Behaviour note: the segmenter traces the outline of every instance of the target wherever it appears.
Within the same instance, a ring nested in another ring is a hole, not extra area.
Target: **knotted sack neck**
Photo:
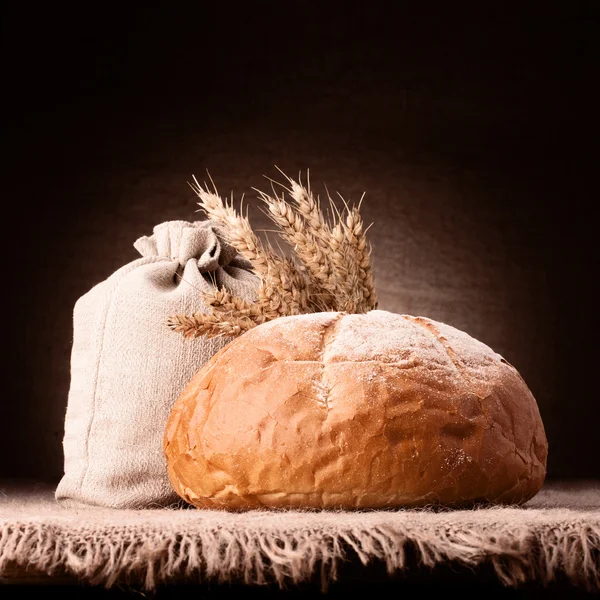
[[[234,258],[238,252],[222,238],[219,227],[215,222],[209,221],[188,222],[184,221],[169,221],[153,227],[153,235],[139,238],[133,245],[143,257],[150,257],[154,256],[177,262],[182,268],[192,259],[197,261],[198,270],[202,273],[213,272],[228,265]]]

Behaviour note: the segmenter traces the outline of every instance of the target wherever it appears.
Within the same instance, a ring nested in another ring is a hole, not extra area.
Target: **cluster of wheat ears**
[[[341,311],[351,313],[364,313],[377,307],[371,261],[371,249],[360,212],[361,203],[350,206],[340,195],[344,208],[340,210],[327,192],[330,207],[327,216],[321,209],[320,199],[311,190],[308,172],[306,185],[282,173],[288,185],[271,181],[271,195],[253,187],[265,208],[265,212],[277,227],[276,233],[290,246],[292,256],[280,255],[270,242],[261,240],[252,229],[247,214],[235,210],[232,199],[228,203],[220,197],[211,178],[212,189],[205,183],[203,188],[194,176],[191,186],[200,199],[199,206],[208,218],[220,224],[224,237],[252,266],[260,280],[255,302],[249,302],[222,289],[203,293],[203,299],[209,311],[169,317],[168,326],[186,337],[219,336],[235,337],[256,326],[279,317],[326,311]],[[276,191],[275,184],[281,188],[281,194]]]

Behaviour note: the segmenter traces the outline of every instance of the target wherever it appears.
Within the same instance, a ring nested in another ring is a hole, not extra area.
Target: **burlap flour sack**
[[[219,235],[218,227],[211,221],[194,222],[173,221],[157,225],[152,236],[138,239],[134,245],[143,257],[127,264],[78,300],[74,310],[74,336],[71,360],[71,380],[64,435],[65,473],[56,491],[56,499],[69,506],[90,505],[124,508],[142,508],[164,506],[178,501],[178,497],[170,486],[162,446],[163,431],[171,406],[194,372],[230,340],[222,338],[187,340],[167,328],[166,319],[173,314],[190,314],[202,309],[201,290],[209,291],[216,284],[248,300],[252,300],[258,280],[250,271],[250,266]]]

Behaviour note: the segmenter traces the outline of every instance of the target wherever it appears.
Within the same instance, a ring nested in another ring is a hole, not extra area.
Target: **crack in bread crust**
[[[319,359],[321,363],[320,377],[318,383],[315,383],[315,387],[322,393],[323,403],[328,415],[330,410],[329,397],[333,386],[326,380],[326,368],[325,355],[330,346],[333,345],[337,333],[339,328],[339,324],[345,315],[345,313],[339,313],[324,329],[323,333],[321,350]]]
[[[462,378],[468,383],[470,388],[474,388],[471,381],[464,372],[462,365],[455,352],[446,339],[435,326],[428,322],[424,322],[420,317],[411,317],[407,315],[402,315],[405,319],[416,324],[422,328],[435,338],[436,342],[443,348],[446,354]],[[477,393],[473,390],[472,391],[476,394]]]
[[[493,423],[486,411],[484,405],[486,398],[478,394],[472,381],[466,374],[462,364],[456,353],[448,341],[435,326],[419,317],[412,317],[408,315],[402,315],[405,319],[416,324],[427,332],[435,339],[437,343],[444,351],[462,379],[467,383],[468,388],[471,392],[476,397],[480,407],[482,415],[485,419],[489,427],[492,427]]]

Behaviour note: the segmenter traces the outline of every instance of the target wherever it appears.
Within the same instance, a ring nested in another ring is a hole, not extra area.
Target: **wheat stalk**
[[[291,259],[285,258],[274,263],[265,280],[264,295],[270,299],[269,308],[282,316],[296,315],[310,312],[308,302],[309,286],[305,276]]]
[[[343,199],[347,214],[345,221],[329,197],[333,214],[337,214],[337,223],[332,229],[321,210],[319,201],[312,193],[308,176],[306,186],[283,173],[290,187],[285,189],[296,205],[297,215],[285,199],[256,190],[269,209],[269,216],[280,228],[279,233],[292,247],[313,278],[313,289],[322,296],[321,305],[328,305],[330,309],[351,312],[365,312],[377,307],[370,258],[370,248],[367,244],[359,207],[350,208]],[[331,261],[328,256],[333,249],[333,255]]]
[[[307,227],[313,234],[322,251],[326,254],[329,249],[329,236],[331,228],[321,210],[319,199],[314,196],[310,188],[310,182],[309,173],[307,170],[307,186],[302,185],[299,176],[299,181],[294,180],[280,171],[287,180],[291,187],[287,190],[291,198],[296,205],[298,210],[306,222]]]
[[[220,223],[223,227],[226,239],[245,258],[251,262],[255,271],[263,281],[264,285],[259,288],[259,303],[268,318],[298,314],[306,311],[307,304],[306,283],[295,264],[279,256],[269,244],[265,246],[252,229],[247,216],[240,215],[219,196],[212,180],[214,191],[201,187],[195,177],[192,187],[200,199],[199,205],[208,217]]]
[[[350,312],[354,312],[353,307],[349,302],[349,298],[353,296],[355,283],[352,276],[352,257],[347,248],[342,223],[337,223],[333,228],[331,232],[330,243],[330,258],[333,269],[333,279],[337,290],[336,299],[336,310],[340,310]]]
[[[311,286],[310,294],[315,300],[312,304],[318,307],[330,306],[336,294],[336,287],[332,279],[332,271],[330,262],[317,240],[317,233],[311,224],[306,222],[304,218],[292,208],[292,206],[282,198],[257,190],[259,197],[268,209],[266,213],[279,228],[278,233],[292,248],[296,256],[306,270]]]
[[[227,316],[225,321],[219,313],[204,313],[198,312],[190,316],[184,315],[174,315],[167,320],[167,325],[174,331],[182,334],[186,338],[193,338],[203,336],[210,338],[219,336],[232,337],[236,337],[257,325],[250,319],[243,317]]]
[[[273,253],[270,248],[265,248],[264,245],[254,232],[247,217],[238,214],[234,208],[226,203],[218,194],[215,186],[212,180],[214,191],[210,191],[207,185],[203,189],[194,176],[194,183],[190,185],[200,199],[199,206],[208,218],[220,223],[223,227],[226,239],[243,257],[250,261],[257,274],[264,274],[268,270],[270,262],[274,260]]]
[[[345,209],[341,214],[328,194],[331,210],[331,223],[321,211],[319,198],[312,193],[308,174],[306,186],[282,173],[289,185],[280,196],[274,190],[272,194],[256,190],[266,208],[265,212],[277,227],[277,233],[292,248],[293,258],[283,257],[268,242],[264,243],[253,231],[247,215],[239,214],[233,206],[233,200],[229,203],[221,198],[211,178],[212,190],[205,184],[203,188],[195,178],[191,186],[199,197],[199,206],[208,218],[220,224],[225,239],[245,258],[251,263],[260,280],[256,302],[250,303],[224,289],[217,289],[201,294],[209,313],[198,312],[191,316],[175,315],[168,320],[169,327],[189,338],[201,336],[224,336],[235,337],[256,326],[279,317],[317,311],[365,312],[377,307],[377,302],[371,265],[371,249],[368,243],[359,205],[350,207],[342,197]],[[292,201],[285,200],[286,191]]]
[[[247,302],[242,298],[233,295],[224,288],[202,293],[202,297],[206,305],[211,307],[214,313],[218,313],[226,316],[233,315],[239,317],[247,318],[257,324],[261,324],[267,320],[261,309],[260,304],[256,303],[251,304]]]
[[[371,265],[371,249],[367,241],[362,218],[360,214],[359,207],[353,207],[347,214],[345,222],[343,226],[348,249],[353,252],[354,256],[351,263],[355,266],[357,284],[360,291],[360,298],[358,302],[358,306],[359,312],[365,312],[377,308],[377,301]]]

